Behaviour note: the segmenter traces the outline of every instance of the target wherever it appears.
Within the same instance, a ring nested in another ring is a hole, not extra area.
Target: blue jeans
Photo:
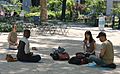
[[[106,65],[106,63],[101,59],[94,55],[91,55],[89,58],[89,62],[95,62],[97,65],[102,66]]]

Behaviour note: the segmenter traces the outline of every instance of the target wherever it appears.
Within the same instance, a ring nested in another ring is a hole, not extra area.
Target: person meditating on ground
[[[19,41],[18,50],[17,55],[17,59],[18,61],[29,62],[39,62],[41,59],[40,55],[33,55],[32,51],[31,53],[30,51],[28,38],[30,37],[30,30],[24,30],[23,38]]]
[[[15,23],[12,27],[12,31],[9,33],[8,37],[9,49],[17,49],[18,42],[17,44],[18,41],[17,34],[16,32],[17,28],[16,24]]]

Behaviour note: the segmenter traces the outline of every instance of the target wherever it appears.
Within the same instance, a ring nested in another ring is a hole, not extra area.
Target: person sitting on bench
[[[24,30],[23,38],[19,41],[18,50],[17,55],[17,59],[18,61],[29,62],[39,62],[41,59],[40,55],[33,55],[32,51],[31,53],[30,51],[28,38],[30,37],[30,30]]]

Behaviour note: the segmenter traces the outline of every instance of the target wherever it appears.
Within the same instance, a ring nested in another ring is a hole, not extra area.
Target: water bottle
[[[103,31],[104,30],[105,22],[105,18],[102,16],[100,16],[99,19],[99,30]]]

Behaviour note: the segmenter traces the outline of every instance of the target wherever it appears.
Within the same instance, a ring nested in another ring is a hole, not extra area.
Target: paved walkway
[[[114,62],[118,65],[116,69],[112,70],[111,69],[101,68],[93,66],[90,66],[94,64],[80,65],[81,66],[76,65],[67,64],[69,63],[66,61],[53,61],[51,57],[49,55],[51,51],[52,53],[52,48],[56,48],[59,46],[64,47],[66,50],[70,55],[71,56],[73,56],[76,52],[83,51],[82,48],[82,41],[84,38],[84,33],[86,30],[90,30],[92,32],[93,36],[96,41],[97,45],[97,49],[96,50],[99,54],[99,50],[101,42],[96,37],[99,32],[100,32],[97,27],[87,27],[83,26],[75,27],[75,26],[70,29],[68,34],[66,35],[68,36],[58,35],[46,35],[46,36],[34,34],[32,30],[32,35],[29,40],[30,40],[31,44],[30,43],[31,47],[36,47],[40,50],[36,51],[32,51],[36,54],[37,54],[41,55],[42,59],[39,63],[27,63],[16,61],[18,62],[6,62],[6,60],[2,60],[5,58],[5,54],[10,53],[8,54],[12,54],[15,57],[17,50],[9,50],[5,49],[8,47],[7,39],[8,33],[1,33],[0,38],[0,70],[0,74],[120,74],[120,50],[119,52],[120,47],[120,43],[119,39],[120,35],[120,30],[113,30],[110,28],[105,28],[105,31],[107,35],[107,38],[113,42],[114,46],[115,56],[115,60]],[[17,37],[21,38],[22,37],[22,33],[18,33],[19,36]]]

